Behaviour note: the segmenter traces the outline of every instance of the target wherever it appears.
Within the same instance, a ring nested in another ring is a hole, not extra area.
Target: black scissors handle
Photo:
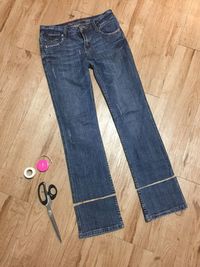
[[[49,186],[47,190],[46,184],[45,182],[41,182],[38,187],[38,196],[40,201],[43,205],[47,205],[48,201],[48,196],[49,196],[51,200],[55,199],[55,198],[57,194],[57,189],[55,185],[51,184]]]

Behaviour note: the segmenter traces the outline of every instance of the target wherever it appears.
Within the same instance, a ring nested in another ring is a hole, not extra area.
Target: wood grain
[[[200,267],[200,181],[200,161],[199,157],[200,145],[200,42],[199,21],[200,2],[196,0],[145,0],[100,1],[84,0],[54,1],[9,0],[0,2],[0,121],[0,266],[38,266],[63,266],[134,267],[138,266],[145,267],[155,266],[164,267]],[[188,209],[181,213],[176,213],[160,218],[149,223],[145,223],[139,201],[120,140],[104,98],[91,70],[90,70],[99,124],[108,161],[125,227],[121,230],[82,240],[78,239],[78,231],[73,206],[68,173],[60,134],[41,61],[38,44],[39,24],[56,24],[83,17],[95,15],[107,9],[112,9],[119,21],[126,35],[136,62],[146,95],[181,187],[188,204]],[[59,193],[53,207],[63,241],[62,245],[57,241],[45,209],[39,202],[36,194],[38,184],[42,181],[46,181],[57,185]],[[28,166],[33,166],[41,154],[47,154],[53,161],[47,173],[37,174],[32,181],[24,180],[23,171]]]

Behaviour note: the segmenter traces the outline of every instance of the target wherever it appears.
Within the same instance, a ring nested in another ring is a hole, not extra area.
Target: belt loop
[[[65,26],[64,29],[64,33],[65,37],[67,37],[68,31],[67,30],[67,26]]]
[[[97,25],[95,20],[92,20],[92,24],[95,30],[98,31],[98,25]]]

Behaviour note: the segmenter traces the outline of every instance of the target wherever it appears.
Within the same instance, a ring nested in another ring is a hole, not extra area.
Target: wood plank
[[[200,127],[199,68],[200,62],[198,20],[200,5],[196,0],[183,1],[179,0],[121,1],[103,1],[100,6],[96,1],[53,1],[9,0],[0,2],[0,56],[1,60],[0,71],[0,141],[1,145],[0,156],[0,266],[110,266],[138,266],[142,267],[159,266],[165,267],[172,266],[178,267],[199,266],[200,237],[199,233],[200,203],[200,187],[199,183],[200,165],[199,155],[200,145]],[[56,24],[79,18],[98,14],[111,8],[116,15],[127,37],[152,111],[189,208],[180,213],[174,213],[146,223],[144,219],[129,167],[117,132],[107,105],[91,71],[90,70],[100,129],[121,212],[126,227],[121,230],[81,240],[78,237],[78,230],[73,207],[69,176],[59,129],[41,62],[38,41],[40,24]],[[52,206],[63,240],[62,245],[58,242],[44,207],[40,204],[37,194],[37,185],[42,181],[55,184],[58,189],[58,196]],[[37,173],[33,180],[26,180],[23,176],[23,170],[28,166],[33,166],[41,154],[47,154],[53,161],[47,173]]]
[[[174,53],[179,40],[180,34],[187,15],[188,1],[175,1],[177,0],[159,1],[139,1],[135,9],[130,22],[128,22],[127,36],[140,76],[145,92],[157,96],[161,95],[165,78],[167,74],[169,65],[173,58]]]
[[[200,50],[200,33],[199,29],[200,27],[200,6],[198,1],[193,0],[190,5],[188,9],[188,12],[187,19],[183,27],[183,29],[180,38],[179,44],[183,45],[184,46],[199,50]]]
[[[200,148],[199,137],[199,106],[200,102],[199,95],[199,77],[200,73],[199,69],[200,59],[200,53],[192,49],[178,46],[176,51],[163,87],[163,91],[157,106],[156,105],[155,117],[165,144],[170,155],[175,171],[177,175],[198,183],[199,173],[200,170],[198,152]]]

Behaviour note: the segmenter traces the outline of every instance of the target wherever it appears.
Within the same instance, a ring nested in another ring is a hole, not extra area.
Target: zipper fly
[[[88,51],[86,50],[90,48],[90,43],[85,32],[84,32],[87,27],[85,26],[79,26],[79,29],[82,37],[84,41],[84,47],[86,52]]]

